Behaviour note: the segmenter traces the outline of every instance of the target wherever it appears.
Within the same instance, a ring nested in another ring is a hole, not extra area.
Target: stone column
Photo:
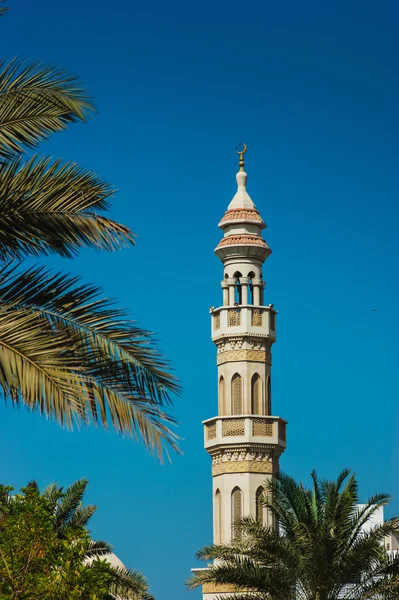
[[[253,291],[253,305],[258,307],[261,303],[261,291],[263,283],[263,282],[261,278],[254,278],[252,279]]]
[[[229,306],[233,306],[235,302],[235,289],[236,279],[234,278],[228,278],[227,280],[229,295]]]
[[[248,305],[248,288],[250,281],[250,279],[246,277],[242,277],[238,280],[240,281],[241,289],[241,304],[244,305]]]
[[[223,292],[223,306],[227,306],[229,303],[229,289],[227,281],[223,280],[221,281],[221,285]]]

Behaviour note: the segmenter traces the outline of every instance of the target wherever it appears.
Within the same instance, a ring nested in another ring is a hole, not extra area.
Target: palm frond
[[[81,506],[84,494],[89,481],[85,479],[81,479],[76,481],[62,492],[54,509],[54,525],[59,534],[62,538],[66,537],[68,530],[75,527],[86,527],[91,517],[96,512],[96,507],[92,505],[88,505],[84,507]]]
[[[108,209],[107,199],[112,193],[110,186],[92,173],[83,169],[75,163],[55,161],[48,157],[33,157],[25,163],[20,157],[0,162],[0,256],[18,260],[28,255],[47,255],[55,253],[68,258],[74,256],[82,247],[92,247],[98,250],[112,251],[134,244],[134,237],[130,229],[97,213]]]
[[[148,583],[145,577],[139,572],[135,570],[122,567],[114,567],[114,582],[110,590],[110,598],[122,600],[155,600],[148,590]]]
[[[240,539],[229,543],[205,547],[197,554],[197,558],[216,561],[214,565],[197,572],[187,585],[191,589],[207,582],[216,584],[230,584],[238,591],[230,596],[235,599],[250,597],[239,590],[248,588],[253,597],[265,600],[284,600],[295,598],[303,600],[364,600],[380,598],[395,600],[399,591],[399,559],[388,562],[383,540],[389,535],[399,535],[399,518],[391,519],[382,524],[375,524],[369,529],[364,528],[378,509],[389,501],[389,495],[377,494],[370,498],[365,508],[359,509],[358,486],[355,476],[345,469],[335,481],[321,480],[312,472],[313,488],[308,489],[285,474],[280,474],[266,486],[269,492],[264,499],[264,503],[282,526],[279,530],[264,526],[252,517],[246,517],[239,522]]]
[[[33,148],[41,141],[49,138],[52,133],[65,129],[68,124],[79,121],[85,121],[89,113],[93,111],[94,107],[90,98],[78,80],[65,71],[51,65],[47,66],[38,61],[33,63],[15,58],[8,63],[3,59],[0,63],[0,156],[7,157],[23,152],[25,148]],[[2,8],[2,15],[7,10]]]
[[[98,558],[102,558],[112,553],[113,549],[111,545],[106,542],[101,540],[95,541],[91,540],[88,544],[85,555],[85,561],[89,562],[94,559]]]
[[[54,275],[36,267],[22,273],[6,267],[0,271],[0,383],[5,397],[17,404],[21,402],[32,409],[38,409],[46,415],[69,427],[79,423],[100,422],[106,427],[109,421],[119,433],[133,435],[144,442],[145,446],[161,457],[165,443],[177,451],[176,436],[169,427],[175,422],[161,407],[170,401],[169,393],[180,391],[176,379],[165,370],[167,363],[153,347],[150,334],[138,328],[126,318],[123,311],[113,308],[109,300],[98,299],[98,288],[80,284],[78,279],[58,274]]]
[[[42,494],[48,504],[50,510],[54,513],[56,510],[57,504],[62,496],[63,494],[63,488],[59,487],[54,483],[50,483],[45,489]]]

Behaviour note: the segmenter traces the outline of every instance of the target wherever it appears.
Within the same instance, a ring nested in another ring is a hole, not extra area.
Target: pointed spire
[[[229,205],[228,210],[239,208],[256,209],[256,207],[246,190],[246,185],[248,176],[244,169],[244,155],[247,151],[247,147],[244,143],[240,143],[236,150],[240,157],[239,164],[240,169],[236,176],[237,186],[237,191],[235,195]],[[242,145],[242,149],[238,148]]]

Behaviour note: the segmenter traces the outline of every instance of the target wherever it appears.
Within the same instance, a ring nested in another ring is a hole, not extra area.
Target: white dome
[[[125,567],[121,560],[113,553],[103,554],[97,557],[101,560],[105,560],[110,563],[111,566],[117,568],[125,568]],[[94,561],[96,557],[85,558],[85,563],[89,565]]]

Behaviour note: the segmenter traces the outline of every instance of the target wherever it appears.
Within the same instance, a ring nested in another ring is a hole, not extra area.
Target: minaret
[[[261,235],[266,225],[246,189],[247,175],[244,169],[244,155],[247,147],[242,143],[242,150],[238,150],[240,169],[236,176],[238,188],[219,225],[225,235],[214,250],[224,266],[222,283],[223,306],[211,309],[212,339],[217,348],[218,416],[204,421],[206,449],[212,458],[213,496],[213,542],[217,544],[230,542],[235,536],[234,522],[241,517],[251,515],[263,523],[273,525],[261,502],[266,480],[278,473],[280,456],[286,446],[286,421],[272,414],[272,359],[271,348],[276,339],[276,312],[272,304],[265,305],[265,285],[262,272],[263,264],[272,251]],[[224,592],[232,591],[205,584],[203,588],[204,599],[210,600]]]

